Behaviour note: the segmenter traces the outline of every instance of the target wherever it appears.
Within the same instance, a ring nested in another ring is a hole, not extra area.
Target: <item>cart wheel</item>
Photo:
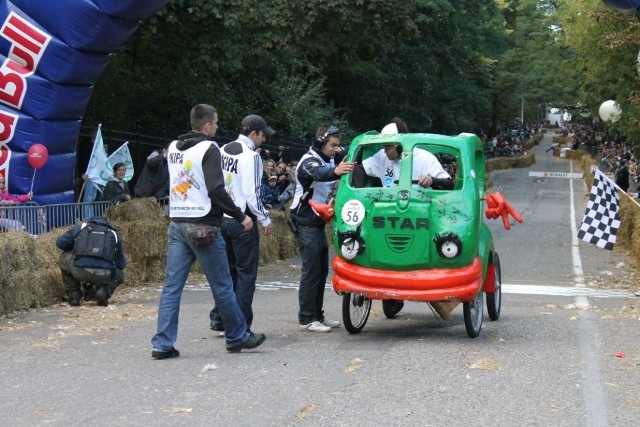
[[[382,300],[382,305],[383,311],[385,315],[388,319],[393,319],[402,309],[404,305],[404,301],[392,300]]]
[[[465,326],[469,337],[474,338],[479,336],[481,330],[483,319],[483,292],[480,290],[474,299],[471,301],[463,303],[463,310]]]
[[[495,292],[486,293],[486,302],[489,316],[492,321],[498,320],[500,316],[501,306],[501,274],[500,263],[499,259],[498,254],[494,252],[494,257],[493,262],[494,268],[495,288]]]
[[[363,329],[369,317],[371,306],[371,299],[365,297],[364,295],[358,294],[345,293],[343,296],[342,313],[343,317],[343,321],[345,328],[348,332],[353,334],[358,333]]]

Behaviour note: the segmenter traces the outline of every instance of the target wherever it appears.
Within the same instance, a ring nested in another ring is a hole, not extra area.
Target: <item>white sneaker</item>
[[[318,321],[315,321],[305,325],[300,325],[300,329],[312,332],[330,332],[332,327],[326,326],[322,323]]]
[[[331,320],[327,318],[325,318],[321,323],[326,326],[332,328],[336,328],[342,325],[340,321]]]

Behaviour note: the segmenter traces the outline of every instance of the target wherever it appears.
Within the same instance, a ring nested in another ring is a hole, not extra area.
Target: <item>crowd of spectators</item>
[[[295,188],[295,166],[298,162],[287,163],[283,161],[276,162],[271,159],[266,159],[262,162],[264,171],[262,183],[260,190],[260,197],[263,204],[270,210],[281,211],[285,209],[288,201],[292,200]]]
[[[509,157],[522,155],[524,152],[524,143],[542,128],[542,121],[536,121],[521,126],[513,123],[507,124],[496,131],[493,135],[489,132],[484,131],[479,133],[483,142],[485,158],[502,157]]]

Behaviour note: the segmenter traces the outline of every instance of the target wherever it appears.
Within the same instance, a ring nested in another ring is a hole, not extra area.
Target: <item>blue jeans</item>
[[[324,228],[311,227],[298,224],[298,230],[296,234],[296,241],[300,253],[302,264],[301,276],[299,288],[299,324],[304,325],[316,321],[324,321],[323,309],[323,301],[326,281],[328,274],[328,245],[326,235]]]
[[[180,223],[171,222],[168,231],[168,247],[166,271],[166,276],[160,298],[157,326],[157,332],[151,340],[154,349],[160,351],[169,351],[177,340],[178,322],[181,296],[189,273],[195,260],[199,261],[211,288],[216,305],[220,308],[220,313],[225,326],[226,347],[234,347],[242,344],[249,339],[249,335],[246,331],[246,322],[238,305],[234,294],[226,254],[224,241],[219,231],[211,245],[204,247],[195,246],[190,243]]]
[[[253,228],[249,232],[244,231],[244,227],[237,220],[224,218],[222,222],[221,230],[226,246],[226,251],[234,290],[238,304],[245,318],[248,332],[251,327],[253,318],[252,303],[254,297],[259,261],[259,248],[260,234],[255,219]],[[226,329],[226,323],[222,322],[217,303],[210,314],[210,319],[215,323],[223,323]]]
[[[98,188],[96,184],[91,180],[87,180],[85,183],[84,191],[82,199],[82,202],[94,202],[98,194]],[[83,217],[86,221],[95,215],[94,208],[93,204],[88,204],[83,206]]]

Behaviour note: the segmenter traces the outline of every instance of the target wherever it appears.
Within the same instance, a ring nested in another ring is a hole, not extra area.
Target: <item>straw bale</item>
[[[261,265],[274,263],[275,261],[279,260],[280,244],[280,239],[275,232],[267,236],[263,234],[260,237],[260,263]]]
[[[282,260],[293,258],[299,256],[299,252],[297,246],[294,234],[285,226],[283,227],[284,232],[280,240],[280,254],[279,258]]]
[[[619,212],[621,223],[617,233],[616,248],[627,248],[633,255],[634,253],[636,259],[640,259],[640,208],[626,197],[621,195],[621,207]]]
[[[530,138],[530,139],[526,141],[524,145],[524,149],[527,151],[531,150],[535,145],[539,145],[539,144],[542,139],[542,134],[538,133],[534,135]]]
[[[39,261],[39,265],[43,268],[50,268],[57,269],[59,256],[62,251],[56,247],[56,239],[72,227],[61,227],[44,234],[38,236],[35,245],[35,249],[36,259]]]
[[[132,260],[154,258],[165,258],[167,250],[167,232],[169,224],[167,219],[161,218],[158,220],[143,220],[114,223],[125,247],[125,252],[128,258]]]
[[[2,266],[0,270],[0,313],[5,313],[17,310],[25,310],[30,308],[50,305],[56,302],[61,298],[62,288],[62,283],[59,271],[55,268],[47,268],[36,249],[38,240],[26,233],[9,233],[0,233],[0,243],[4,249]]]
[[[287,224],[285,213],[271,211],[270,216],[273,224],[274,230],[271,235],[265,235],[262,229],[260,239],[260,264],[262,265],[274,263],[282,259],[288,259],[298,255],[295,239],[295,237],[289,228]]]
[[[24,271],[35,270],[38,265],[35,254],[35,239],[27,233],[23,232],[5,232],[0,234],[0,240],[3,250],[2,261],[0,269],[0,282],[8,281],[18,271]]]
[[[570,149],[572,150],[567,150],[565,154],[566,158],[570,160],[581,160],[581,159],[585,153],[583,150],[576,150]]]
[[[141,286],[145,285],[162,283],[164,281],[166,269],[166,258],[157,258],[155,259],[138,259],[131,261],[128,260],[127,267],[124,271],[124,281],[120,286],[124,288]]]
[[[513,157],[501,157],[489,159],[485,160],[485,166],[486,172],[490,172],[496,170],[510,169],[513,168],[527,167],[535,163],[535,155],[531,150],[521,156]]]
[[[111,222],[139,221],[140,220],[154,221],[161,220],[164,216],[162,208],[152,196],[148,198],[135,198],[126,202],[113,205],[105,211],[105,217]]]
[[[123,243],[127,260],[127,267],[124,272],[126,277],[123,286],[137,285],[147,282],[155,282],[164,278],[167,249],[167,232],[169,221],[164,217],[158,217],[154,219],[149,218],[131,221],[114,222]]]

